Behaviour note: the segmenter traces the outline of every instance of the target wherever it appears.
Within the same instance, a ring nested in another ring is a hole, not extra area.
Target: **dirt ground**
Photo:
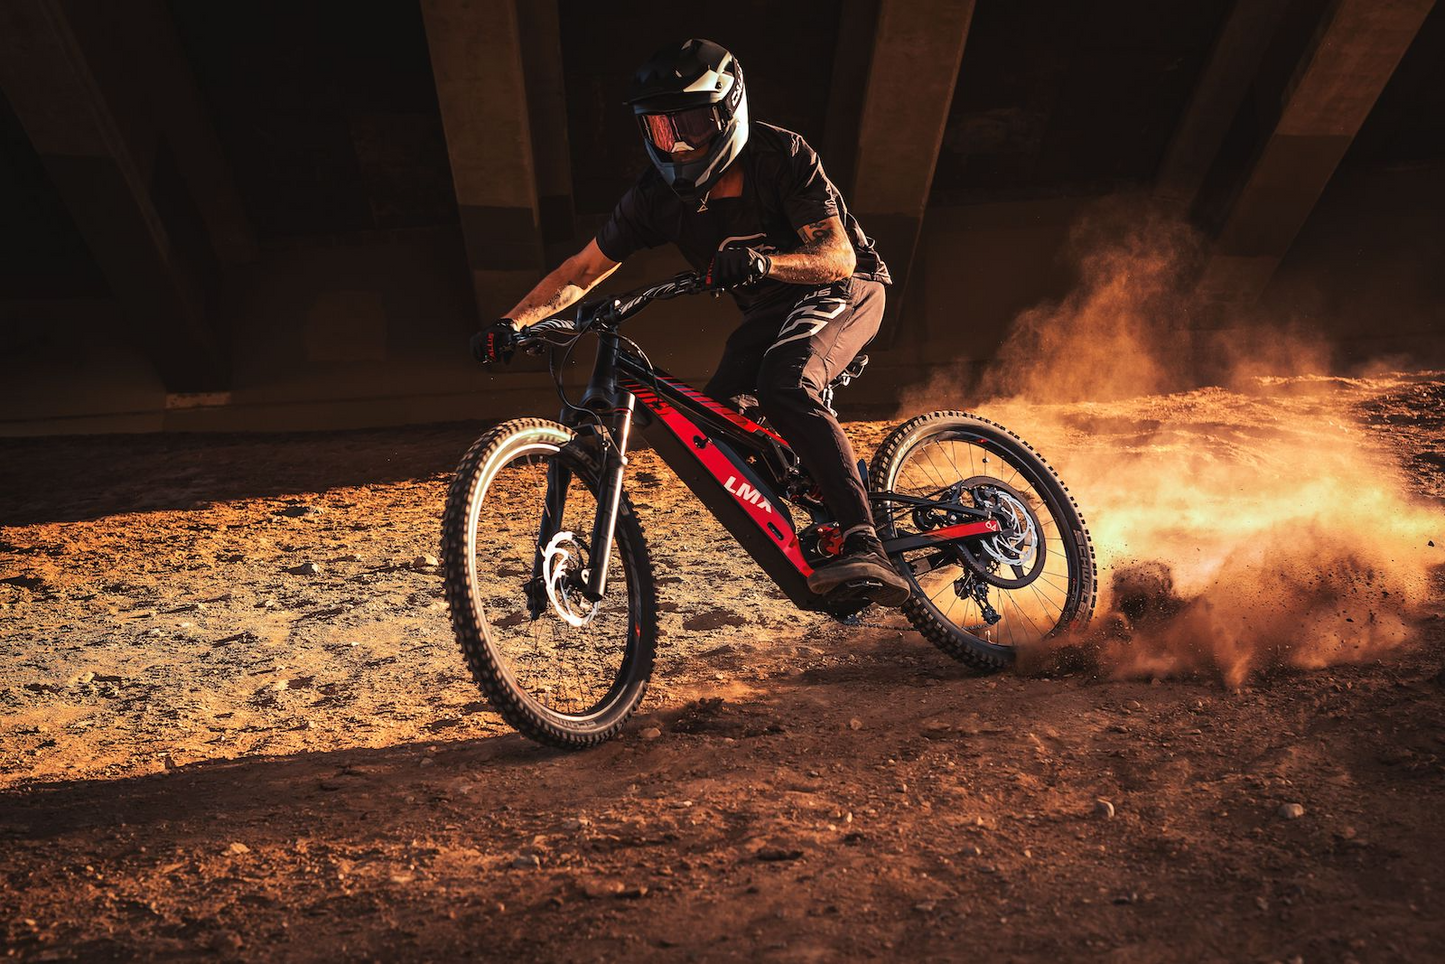
[[[168,436],[0,440],[0,935],[7,956],[32,961],[215,957],[240,959],[805,960],[867,959],[1439,961],[1445,941],[1445,668],[1441,582],[1409,612],[1407,645],[1318,669],[1268,665],[1235,686],[1218,670],[1153,674],[1089,667],[976,677],[935,651],[897,615],[872,615],[883,627],[848,628],[792,609],[757,572],[731,572],[717,545],[725,538],[649,451],[637,456],[631,488],[662,578],[663,646],[651,695],[620,739],[586,754],[561,754],[524,742],[482,702],[451,639],[433,555],[447,474],[481,427],[459,425],[318,435]],[[1036,439],[1069,480],[1070,458],[1116,446],[1170,410],[1182,445],[1228,458],[1256,431],[1286,425],[1322,394],[1348,408],[1434,511],[1445,494],[1445,378],[1419,376],[1164,397],[1077,408],[1073,431]],[[888,426],[852,423],[860,451],[870,452]],[[1368,538],[1371,522],[1342,505],[1336,521]],[[1010,412],[1011,427],[1032,438],[1027,413]]]

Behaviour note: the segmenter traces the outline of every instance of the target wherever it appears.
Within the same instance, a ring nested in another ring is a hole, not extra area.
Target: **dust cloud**
[[[1396,458],[1362,420],[1360,404],[1410,377],[1331,378],[1332,353],[1300,324],[1208,303],[1190,291],[1205,247],[1192,229],[1137,212],[1114,210],[1081,224],[1072,237],[1080,281],[1066,298],[1020,315],[982,381],[974,410],[1003,423],[1034,443],[1056,467],[1077,498],[1095,540],[1101,592],[1094,622],[1084,639],[1055,640],[1020,661],[1026,669],[1082,664],[1117,675],[1216,674],[1235,686],[1259,671],[1372,659],[1406,643],[1431,594],[1445,529],[1439,507],[1415,495]],[[935,386],[906,402],[913,411],[958,394],[956,386]]]

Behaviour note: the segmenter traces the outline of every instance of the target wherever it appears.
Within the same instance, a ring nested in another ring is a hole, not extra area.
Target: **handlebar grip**
[[[529,326],[518,333],[518,344],[534,341],[553,333],[571,333],[577,330],[572,320],[564,317],[553,317]]]
[[[571,320],[563,317],[553,317],[529,326],[518,333],[516,340],[517,348],[530,354],[537,354],[549,341],[548,335],[561,333],[568,334],[576,332],[576,326]]]

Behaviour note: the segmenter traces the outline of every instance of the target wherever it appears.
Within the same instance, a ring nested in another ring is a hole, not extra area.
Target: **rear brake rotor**
[[[975,544],[981,552],[975,554],[964,541],[959,543],[960,552],[969,566],[981,580],[1003,589],[1019,589],[1035,581],[1043,571],[1046,554],[1039,520],[1021,492],[997,479],[980,475],[965,481],[964,486],[973,496],[976,507],[987,509],[1003,530],[996,535],[977,540]],[[1001,574],[1005,570],[1013,572],[1012,577]]]

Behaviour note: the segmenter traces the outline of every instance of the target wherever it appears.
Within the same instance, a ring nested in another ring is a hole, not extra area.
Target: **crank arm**
[[[952,542],[962,539],[1000,533],[1001,527],[996,519],[987,519],[979,522],[962,523],[918,534],[884,540],[882,544],[885,551],[889,556],[905,551],[939,544]]]

